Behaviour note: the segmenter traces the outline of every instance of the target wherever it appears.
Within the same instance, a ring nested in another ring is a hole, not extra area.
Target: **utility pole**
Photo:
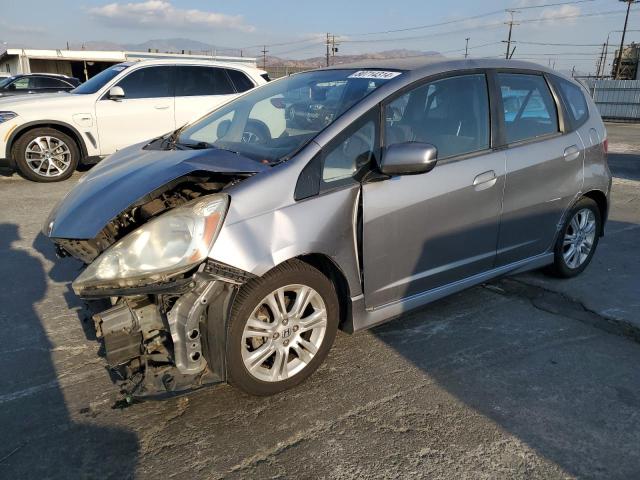
[[[599,78],[601,74],[601,69],[603,72],[604,68],[604,64],[603,66],[606,46],[606,43],[603,43],[602,50],[596,66],[596,77]]]
[[[267,56],[268,51],[266,47],[264,44],[262,52],[263,56],[263,70],[266,70],[266,66]]]
[[[627,28],[629,15],[631,6],[632,3],[636,3],[637,0],[619,0],[627,2],[627,8],[624,26],[621,41],[620,48],[618,54],[616,70],[615,74],[614,79],[618,79],[619,77],[621,67],[623,50],[624,46],[624,42]]]
[[[330,40],[330,35],[328,32],[326,35],[326,66],[328,67],[330,64],[330,49],[331,45]]]
[[[470,38],[468,37],[464,40],[466,40],[465,53],[464,58],[466,59],[468,56],[468,46]]]
[[[335,56],[335,54],[339,51],[338,46],[341,44],[338,42],[336,42],[336,38],[335,35],[332,35],[331,38],[331,54],[332,60]],[[334,62],[332,61],[333,64]]]
[[[507,48],[505,56],[506,59],[510,59],[513,55],[510,51],[512,32],[513,26],[518,24],[514,21],[514,15],[517,11],[518,10],[516,10],[510,9],[506,10],[511,16],[511,20],[505,24],[509,25],[508,39],[507,42]]]

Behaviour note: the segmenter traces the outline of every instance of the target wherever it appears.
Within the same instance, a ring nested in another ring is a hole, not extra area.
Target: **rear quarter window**
[[[566,104],[570,118],[573,124],[573,128],[577,128],[587,121],[589,113],[588,108],[583,89],[577,85],[574,84],[563,79],[558,78],[557,81],[560,87],[561,94]]]
[[[237,70],[231,69],[227,69],[228,74],[235,86],[236,90],[240,93],[249,90],[255,86],[253,82],[242,72]]]

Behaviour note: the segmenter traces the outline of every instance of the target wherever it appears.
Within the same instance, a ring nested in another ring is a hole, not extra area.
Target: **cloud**
[[[546,8],[542,10],[540,17],[548,20],[563,19],[563,22],[572,22],[576,19],[568,18],[562,18],[565,17],[569,17],[581,14],[581,9],[574,5],[564,5],[557,8]]]
[[[212,28],[212,27],[232,29],[248,32],[255,31],[254,27],[245,23],[243,17],[193,9],[181,9],[173,6],[170,2],[163,0],[148,0],[143,2],[127,3],[112,3],[99,7],[90,8],[89,13],[95,18],[107,24],[119,27],[167,28],[180,29],[188,29],[196,27]]]

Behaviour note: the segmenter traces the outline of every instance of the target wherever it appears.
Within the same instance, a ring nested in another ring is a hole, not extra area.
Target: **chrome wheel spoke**
[[[276,348],[271,342],[267,342],[251,353],[245,360],[245,364],[248,364],[249,370],[252,370],[260,366],[273,355],[276,350]]]
[[[302,286],[296,293],[296,297],[295,302],[291,310],[290,314],[296,317],[300,318],[303,314],[309,304],[311,297],[316,294],[310,287]]]
[[[309,331],[319,327],[325,327],[327,323],[327,318],[325,310],[319,310],[304,318],[300,319],[299,324],[300,324],[301,332]]]
[[[271,311],[274,317],[278,321],[280,321],[287,316],[286,301],[284,297],[284,293],[282,289],[278,289],[270,294],[265,300]]]
[[[272,335],[275,329],[275,325],[255,318],[250,318],[248,321],[243,334],[244,338],[264,337],[268,337]]]
[[[279,381],[284,380],[288,378],[288,348],[280,347],[276,349],[275,357],[273,365],[271,369],[271,377],[272,381]]]
[[[313,356],[310,352],[305,349],[304,349],[297,343],[292,346],[292,347],[299,359],[306,364],[307,364],[312,360]]]

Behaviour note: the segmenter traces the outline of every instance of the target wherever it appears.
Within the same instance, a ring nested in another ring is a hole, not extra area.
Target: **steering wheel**
[[[272,139],[269,129],[264,125],[256,121],[248,121],[243,132],[241,142],[249,144],[263,144]]]

